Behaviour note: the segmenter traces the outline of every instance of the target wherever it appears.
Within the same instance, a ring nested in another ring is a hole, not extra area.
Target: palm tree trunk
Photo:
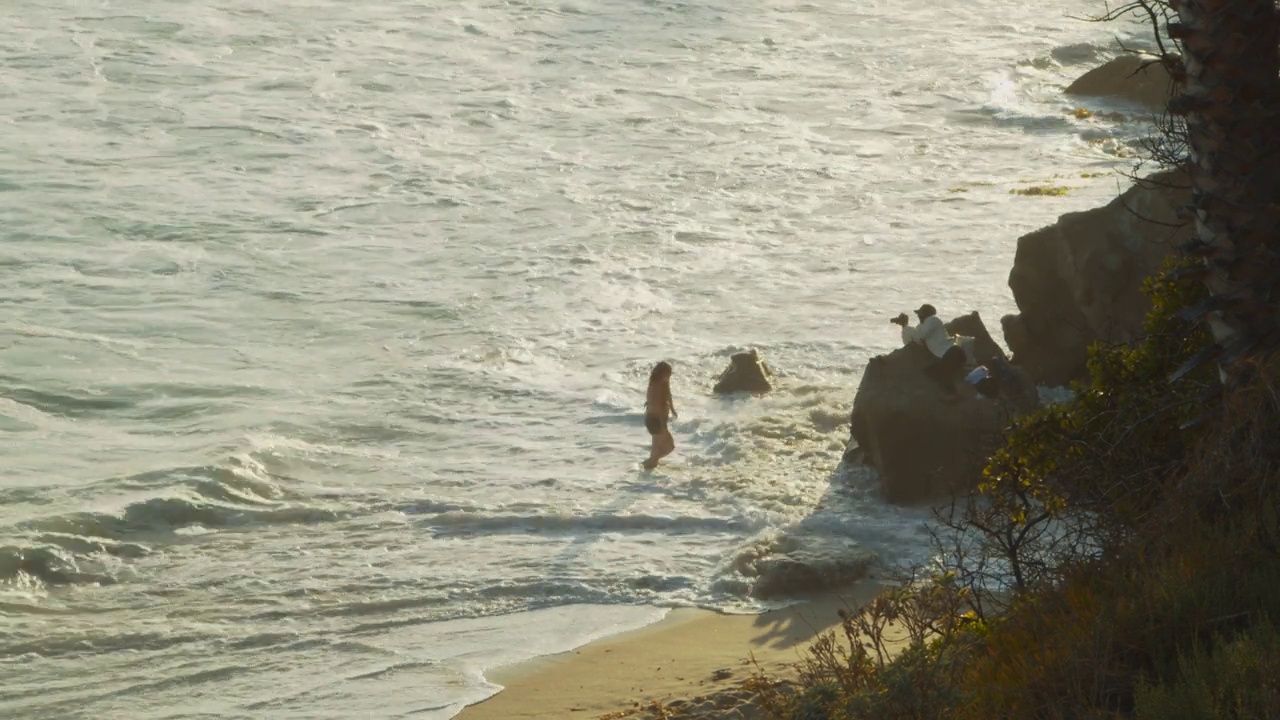
[[[1169,105],[1170,112],[1186,118],[1196,237],[1185,249],[1205,260],[1197,274],[1209,289],[1209,301],[1184,313],[1184,317],[1204,320],[1213,333],[1215,346],[1176,375],[1180,376],[1205,360],[1216,359],[1225,385],[1240,379],[1249,359],[1280,346],[1280,197],[1280,11],[1275,0],[1169,0],[1181,22],[1169,24],[1168,35],[1181,43],[1183,67],[1174,69],[1181,92]]]

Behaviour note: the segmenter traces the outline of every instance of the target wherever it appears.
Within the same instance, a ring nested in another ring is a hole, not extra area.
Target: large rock
[[[1151,109],[1164,109],[1173,93],[1173,85],[1168,71],[1152,56],[1126,54],[1116,58],[1086,73],[1068,86],[1064,92],[1068,94],[1113,98],[1146,106]]]
[[[873,565],[876,556],[851,541],[822,534],[804,532],[803,528],[793,528],[799,535],[788,532],[745,547],[733,561],[733,567],[750,582],[749,596],[764,600],[800,597],[844,587],[865,578]]]
[[[1020,313],[1002,318],[1005,341],[1013,355],[1013,361],[1039,383],[1058,386],[1086,375],[1087,347],[1098,340],[1114,343],[1130,342],[1139,336],[1151,301],[1140,291],[1144,280],[1156,272],[1169,254],[1194,231],[1190,224],[1177,227],[1176,209],[1191,199],[1185,174],[1171,171],[1155,174],[1139,182],[1105,207],[1062,215],[1057,223],[1020,237],[1008,282]]]
[[[771,379],[772,371],[759,357],[755,348],[744,352],[736,353],[731,356],[729,366],[722,372],[713,389],[716,394],[730,394],[744,392],[755,394],[769,393],[772,389]]]
[[[925,370],[936,358],[923,347],[913,344],[873,358],[864,373],[856,395],[851,418],[851,434],[859,449],[862,462],[878,469],[884,499],[897,504],[920,504],[972,490],[978,481],[987,456],[993,451],[1012,410],[1010,404],[980,397],[970,386],[960,382],[961,400],[946,402],[941,388],[925,374]],[[973,337],[983,336],[999,351],[975,314],[969,322],[977,322]]]
[[[944,324],[949,333],[961,339],[970,338],[971,342],[964,342],[970,363],[986,365],[988,369],[1000,382],[1000,400],[1010,405],[1013,412],[1023,414],[1033,410],[1040,404],[1035,380],[1022,368],[1009,364],[1009,357],[989,333],[978,313],[974,311],[960,316]]]
[[[960,316],[944,324],[948,332],[954,336],[973,338],[971,348],[966,348],[972,362],[980,364],[994,357],[1008,359],[1003,350],[991,336],[977,312],[973,311],[966,315]]]

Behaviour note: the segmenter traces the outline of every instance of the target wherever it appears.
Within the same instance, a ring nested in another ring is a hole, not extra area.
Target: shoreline
[[[487,699],[462,709],[456,720],[595,720],[645,717],[646,709],[666,706],[681,711],[681,717],[708,720],[742,718],[750,697],[739,687],[759,671],[787,678],[814,638],[840,624],[837,610],[861,607],[889,584],[868,578],[838,590],[805,598],[795,605],[756,614],[726,614],[710,610],[677,608],[656,623],[596,640],[567,652],[537,658],[488,671],[485,678],[503,688]]]

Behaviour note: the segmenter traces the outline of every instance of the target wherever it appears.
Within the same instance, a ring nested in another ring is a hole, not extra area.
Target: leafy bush
[[[1233,638],[1217,638],[1212,649],[1198,646],[1181,658],[1177,675],[1173,682],[1157,685],[1138,683],[1135,717],[1139,720],[1221,720],[1229,718],[1244,720],[1280,720],[1280,636],[1270,624],[1262,623]]]
[[[1143,340],[1129,345],[1094,344],[1089,353],[1088,380],[1074,384],[1075,399],[1069,404],[1047,408],[1014,423],[1004,446],[993,455],[984,473],[983,494],[1002,511],[1029,524],[1061,520],[1065,511],[1071,516],[1070,528],[1093,536],[1085,538],[1070,534],[1058,538],[1058,548],[1047,559],[1058,565],[1128,533],[1161,498],[1169,481],[1183,471],[1202,429],[1193,422],[1203,410],[1201,399],[1217,385],[1209,363],[1172,385],[1167,378],[1210,342],[1206,330],[1175,317],[1178,310],[1198,301],[1205,294],[1202,285],[1172,280],[1174,272],[1186,261],[1168,260],[1163,271],[1143,285],[1153,305],[1145,323]]]

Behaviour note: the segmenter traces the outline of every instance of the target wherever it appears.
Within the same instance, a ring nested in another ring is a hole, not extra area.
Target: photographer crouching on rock
[[[952,402],[960,399],[956,386],[956,381],[966,362],[966,354],[947,331],[933,306],[926,303],[915,311],[919,321],[916,327],[909,326],[909,318],[905,312],[890,320],[892,324],[900,325],[904,345],[915,343],[925,346],[936,359],[925,371],[943,390],[945,401]]]

